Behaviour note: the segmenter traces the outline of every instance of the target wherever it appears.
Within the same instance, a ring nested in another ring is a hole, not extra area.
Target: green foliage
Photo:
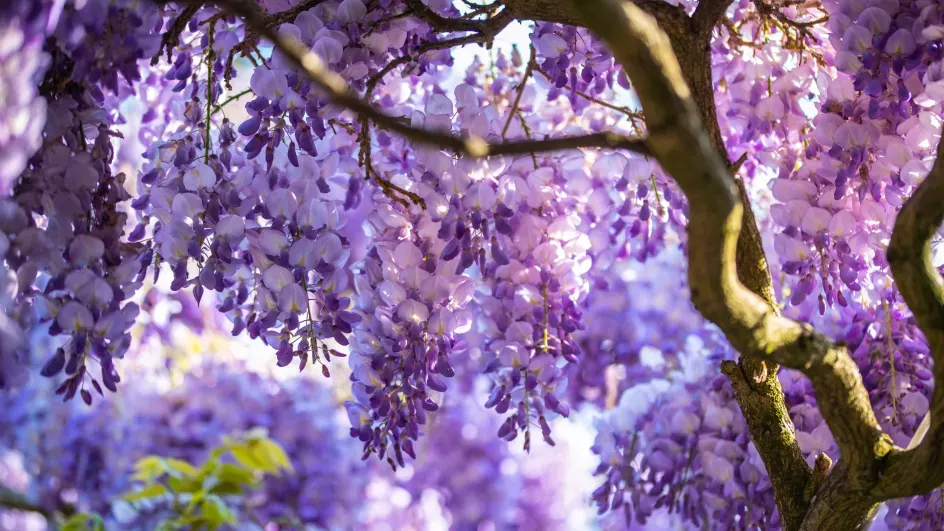
[[[255,430],[238,437],[225,437],[221,445],[212,450],[207,460],[197,467],[179,459],[151,456],[143,458],[136,463],[133,479],[141,484],[120,498],[138,510],[149,510],[156,507],[169,509],[169,514],[156,526],[159,531],[181,530],[216,530],[225,524],[237,524],[236,516],[227,501],[244,496],[248,490],[256,487],[265,475],[276,475],[293,470],[284,450],[278,443],[268,438],[264,431]],[[86,528],[74,527],[75,531]]]
[[[104,522],[101,516],[96,513],[77,513],[71,517],[60,527],[60,531],[104,531]]]

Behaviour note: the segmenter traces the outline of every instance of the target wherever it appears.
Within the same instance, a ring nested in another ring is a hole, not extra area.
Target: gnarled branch
[[[769,358],[742,356],[737,363],[729,362],[722,365],[722,371],[731,381],[739,407],[744,415],[756,447],[768,470],[784,529],[792,530],[799,527],[808,510],[812,471],[802,455],[777,374],[780,367]],[[717,117],[711,71],[710,42],[714,26],[720,21],[731,2],[727,0],[702,0],[692,17],[647,3],[635,3],[654,16],[667,34],[676,57],[682,62],[682,76],[691,90],[691,95],[711,142],[724,163],[728,160]],[[735,256],[737,276],[748,289],[762,298],[773,314],[780,314],[760,235],[744,183],[738,178],[736,182],[743,213]],[[736,175],[744,159],[744,154],[728,168],[731,174]]]
[[[724,159],[704,126],[692,92],[685,80],[668,38],[658,27],[653,19],[632,4],[613,0],[583,2],[572,0],[572,5],[580,11],[591,30],[606,40],[633,83],[644,111],[649,132],[649,147],[664,169],[674,177],[691,201],[689,232],[689,276],[693,301],[702,314],[720,327],[734,347],[743,354],[774,362],[803,371],[812,381],[822,413],[833,433],[842,456],[837,468],[846,471],[846,476],[867,476],[876,474],[878,460],[890,452],[893,446],[875,418],[857,367],[844,346],[833,342],[807,325],[782,317],[760,296],[740,282],[736,264],[736,251],[744,210],[739,189]],[[861,501],[864,511],[872,508],[867,502]]]
[[[898,289],[914,316],[929,345],[934,362],[935,384],[927,433],[916,447],[903,451],[896,451],[889,455],[882,480],[873,493],[880,500],[922,494],[944,484],[944,280],[933,265],[931,259],[931,240],[944,221],[944,140],[938,146],[936,161],[932,170],[901,209],[896,220],[887,256]]]

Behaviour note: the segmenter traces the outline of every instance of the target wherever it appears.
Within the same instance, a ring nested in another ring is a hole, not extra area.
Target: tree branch
[[[739,352],[803,371],[812,380],[820,408],[834,435],[842,455],[841,467],[854,475],[874,473],[877,460],[892,450],[891,441],[878,425],[856,365],[843,345],[836,344],[806,325],[780,316],[766,300],[740,282],[736,264],[736,251],[744,210],[741,194],[727,164],[704,126],[691,89],[686,83],[667,36],[659,29],[654,20],[634,5],[616,0],[572,1],[591,29],[607,41],[618,60],[626,69],[642,104],[649,132],[648,145],[665,170],[674,177],[690,200],[689,247],[689,276],[693,302],[705,317],[718,325]],[[769,468],[772,477],[781,471]]]
[[[0,485],[0,507],[7,509],[17,510],[37,513],[48,519],[54,517],[51,512],[39,505],[32,502],[23,495],[15,491],[4,486]]]
[[[695,33],[700,39],[710,38],[712,32],[715,26],[720,22],[732,0],[700,0],[691,18]]]
[[[512,121],[517,114],[522,96],[532,72],[535,67],[535,49],[533,45],[530,48],[529,60],[516,91],[515,97],[508,113],[508,117],[501,133],[501,138],[504,139]]]
[[[441,41],[429,41],[423,45],[429,50],[449,48],[471,43],[477,43],[484,44],[491,40],[502,30],[516,18],[511,10],[505,9],[497,14],[483,20],[473,20],[443,17],[434,12],[419,0],[406,0],[409,11],[415,16],[428,24],[435,30],[441,32],[473,32],[474,34]]]
[[[157,64],[162,54],[166,49],[167,59],[169,63],[172,59],[171,55],[173,50],[179,42],[180,36],[186,28],[192,18],[203,5],[199,3],[195,3],[183,9],[174,20],[170,27],[162,36],[159,48],[151,60],[152,66]]]
[[[778,376],[779,366],[771,360],[742,351],[735,370],[722,370],[729,378],[736,393],[736,399],[747,423],[756,447],[768,470],[783,525],[786,530],[798,529],[808,511],[814,476],[800,450]],[[714,99],[714,86],[712,80],[710,43],[714,28],[724,15],[732,0],[701,0],[692,17],[689,32],[684,27],[669,27],[669,38],[676,56],[682,63],[682,71],[709,137],[724,161],[729,160],[722,136]],[[746,157],[745,153],[728,168],[734,177],[743,211],[735,256],[737,277],[749,290],[762,298],[774,314],[779,315],[780,309],[775,295],[761,235],[756,222],[751,201],[744,182],[737,174]]]
[[[730,378],[741,411],[744,415],[756,446],[770,475],[782,521],[786,530],[797,529],[808,511],[809,498],[805,495],[812,480],[812,471],[800,451],[778,376],[779,366],[767,357],[742,356],[739,361],[722,367],[722,372]],[[713,28],[723,16],[732,0],[702,0],[691,19],[683,13],[647,2],[635,4],[654,16],[668,36],[672,48],[681,64],[682,76],[691,90],[691,95],[711,142],[725,163],[728,159],[717,117],[711,71],[710,42]],[[742,180],[736,179],[743,215],[735,256],[737,276],[748,289],[762,298],[773,313],[779,314],[780,309],[777,303],[760,233],[757,227],[749,197]],[[745,159],[746,153],[729,167],[730,174],[736,175]]]
[[[521,140],[487,145],[486,156],[516,155],[537,153],[589,147],[599,148],[622,149],[644,155],[651,155],[646,139],[635,138],[613,133],[603,132],[580,135],[552,137],[541,140]]]
[[[631,122],[635,130],[640,130],[635,120],[641,120],[642,116],[641,112],[632,110],[624,106],[618,106],[595,97],[585,92],[578,90],[574,90],[574,94],[588,101],[618,112],[626,116]],[[539,73],[549,81],[553,81],[548,73],[547,73],[538,66],[534,66],[533,70]]]
[[[933,265],[931,258],[931,240],[944,221],[944,140],[938,146],[936,161],[930,173],[904,205],[897,216],[887,256],[897,287],[927,339],[934,362],[935,383],[927,432],[919,444],[911,449],[893,452],[888,458],[883,478],[877,487],[875,494],[880,500],[922,494],[944,484],[944,280]]]
[[[462,138],[449,134],[412,127],[400,117],[387,115],[357,95],[346,83],[342,77],[328,68],[320,58],[295,39],[277,34],[273,28],[266,25],[266,13],[251,0],[218,0],[217,5],[244,18],[247,24],[269,40],[313,81],[324,89],[330,100],[353,111],[358,115],[385,129],[395,132],[414,142],[450,150],[458,154],[477,157],[526,154],[584,147],[602,147],[628,150],[644,154],[650,153],[645,140],[609,133],[600,133],[535,140],[489,143],[478,137],[473,136]]]
[[[437,31],[446,32],[480,31],[483,21],[466,19],[444,17],[435,12],[419,0],[404,0],[409,11],[414,16],[424,21]]]
[[[763,460],[773,487],[784,530],[798,529],[808,511],[809,503],[818,485],[813,485],[812,472],[799,447],[794,427],[775,371],[768,371],[761,360],[743,357],[737,362],[728,360],[721,363],[721,372],[729,378],[741,411],[747,421],[752,440]]]
[[[505,9],[511,12],[515,19],[543,21],[578,26],[586,26],[583,20],[579,15],[578,10],[564,0],[504,0]],[[664,27],[677,25],[688,18],[683,8],[661,0],[636,0],[632,2],[643,11],[653,17]]]

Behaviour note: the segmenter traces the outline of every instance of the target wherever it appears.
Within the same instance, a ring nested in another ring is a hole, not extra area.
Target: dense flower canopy
[[[838,432],[818,379],[799,367],[752,374],[723,320],[696,311],[695,210],[699,201],[662,157],[646,91],[606,33],[572,15],[567,1],[371,0],[242,0],[159,2],[148,0],[26,0],[0,5],[0,470],[0,487],[43,502],[33,508],[47,518],[94,510],[116,527],[150,529],[152,513],[113,502],[129,486],[132,463],[150,454],[198,462],[228,433],[262,427],[289,452],[295,474],[266,480],[237,513],[244,524],[327,528],[604,529],[794,529],[793,515],[785,516],[781,479],[749,395],[768,391],[805,479],[799,494],[806,509],[833,461],[839,471],[855,441]],[[901,449],[921,443],[936,407],[934,358],[940,348],[900,281],[888,253],[899,212],[934,174],[944,112],[944,5],[937,0],[675,1],[637,2],[663,26],[677,51],[679,19],[705,38],[705,57],[678,55],[709,139],[733,172],[754,215],[744,217],[737,274],[746,275],[741,245],[754,245],[760,257],[769,311],[809,325],[843,347],[876,429]],[[936,530],[944,526],[944,498],[939,481],[904,497],[886,496],[873,528]],[[44,518],[0,509],[0,527],[43,528]],[[592,451],[595,471],[567,463]]]

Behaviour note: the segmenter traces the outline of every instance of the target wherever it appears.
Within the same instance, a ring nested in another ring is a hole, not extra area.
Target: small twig
[[[748,153],[746,151],[740,155],[739,158],[730,165],[731,174],[736,175],[739,171],[741,167],[746,161],[748,157]]]
[[[213,116],[230,103],[248,94],[252,93],[252,89],[248,88],[240,92],[229,97],[220,103],[212,110]]]
[[[535,50],[532,44],[530,47],[530,57],[524,73],[520,82],[517,88],[516,95],[512,105],[510,109],[508,118],[501,132],[501,138],[504,140],[511,123],[518,110],[521,99],[528,80],[535,66]]]
[[[633,111],[626,107],[621,107],[599,99],[579,90],[575,90],[574,93],[578,96],[591,102],[602,106],[621,113],[625,115],[633,121],[635,127],[635,120],[643,118],[641,111]],[[551,76],[536,65],[533,69],[549,80],[551,80]]]
[[[517,115],[522,125],[523,130],[527,139],[531,140],[532,138],[531,131],[529,126],[522,113],[518,111]],[[534,169],[538,169],[539,166],[535,152],[531,152],[530,155],[532,159],[533,163]]]
[[[473,19],[478,16],[483,15],[497,8],[494,4],[492,5],[479,7],[474,9],[468,13],[461,16],[460,19]]]
[[[401,18],[409,17],[412,13],[410,11],[406,11],[401,13],[396,14],[385,17],[372,22],[361,38],[362,39],[370,35],[378,28],[385,24]]]
[[[215,26],[211,25],[208,31],[208,45],[206,51],[207,74],[206,109],[206,115],[205,120],[206,127],[205,136],[205,150],[204,163],[209,163],[211,135],[211,119],[212,115],[211,111],[212,97],[213,69],[213,64],[215,57],[213,50]]]
[[[369,179],[373,179],[378,185],[386,196],[402,205],[408,209],[411,203],[421,206],[425,211],[426,205],[425,200],[419,195],[404,189],[394,184],[388,179],[381,177],[377,171],[373,168],[371,156],[372,156],[372,147],[370,137],[370,120],[364,117],[361,121],[361,130],[358,134],[358,142],[360,146],[359,160],[359,164],[365,168],[365,176]]]
[[[425,210],[426,206],[425,200],[417,194],[409,191],[393,183],[389,180],[381,176],[371,167],[368,172],[386,195],[404,206],[408,208],[410,204],[407,199],[413,203],[418,205]],[[398,194],[404,197],[397,197]]]
[[[406,5],[411,13],[431,26],[434,30],[442,32],[458,32],[467,31],[482,32],[483,21],[470,20],[459,18],[450,18],[444,17],[436,13],[419,0],[406,0]]]
[[[330,119],[327,121],[327,125],[339,127],[343,129],[350,134],[353,135],[357,134],[357,132],[354,125],[349,123],[344,122],[334,119]]]
[[[180,13],[171,25],[171,26],[162,36],[160,47],[151,60],[151,65],[156,65],[160,59],[162,53],[166,50],[168,63],[172,60],[172,50],[178,45],[180,36],[186,28],[190,21],[203,4],[199,2],[186,6]]]
[[[760,15],[771,17],[781,24],[795,29],[799,36],[813,38],[813,36],[809,29],[817,25],[827,22],[829,18],[828,14],[820,18],[803,22],[791,19],[784,14],[780,9],[782,7],[787,7],[787,5],[780,6],[766,3],[762,0],[754,0],[755,7]]]
[[[413,56],[405,55],[395,59],[387,64],[385,67],[369,78],[366,84],[366,88],[365,99],[369,100],[378,83],[382,80],[383,77],[394,69],[411,61]]]

